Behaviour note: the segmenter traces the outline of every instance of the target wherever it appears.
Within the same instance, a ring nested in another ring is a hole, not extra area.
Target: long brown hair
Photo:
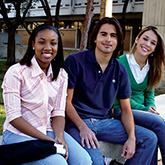
[[[144,32],[151,30],[152,31],[155,33],[158,39],[158,41],[154,52],[150,55],[148,57],[150,67],[149,72],[148,84],[148,88],[147,89],[151,88],[152,89],[159,85],[160,85],[162,77],[163,77],[163,67],[165,67],[165,47],[162,36],[161,35],[156,27],[152,26],[149,26],[141,30],[137,36],[137,38],[140,38]],[[136,49],[136,44],[135,41],[129,53],[130,54],[134,53]]]

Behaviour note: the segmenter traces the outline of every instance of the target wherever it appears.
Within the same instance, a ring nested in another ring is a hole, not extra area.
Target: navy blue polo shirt
[[[131,94],[131,90],[129,82],[128,75],[126,70],[116,59],[112,58],[111,59],[106,69],[103,74],[100,66],[95,57],[94,50],[86,50],[69,55],[65,61],[65,70],[67,71],[69,79],[68,80],[68,88],[74,88],[74,93],[72,103],[79,115],[83,119],[88,118],[92,118],[103,119],[109,117],[109,111],[112,106],[116,96],[120,99],[130,98]]]

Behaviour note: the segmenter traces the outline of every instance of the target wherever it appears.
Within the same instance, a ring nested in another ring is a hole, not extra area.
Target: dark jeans
[[[121,121],[113,119],[101,119],[103,120],[96,119],[90,118],[92,119],[85,119],[83,120],[87,125],[95,134],[98,140],[112,143],[123,144],[125,143],[128,137],[124,127]],[[154,132],[147,129],[143,127],[135,125],[136,143],[136,151],[134,155],[131,159],[127,160],[125,164],[134,165],[150,165],[155,150],[157,145],[157,137]],[[94,150],[94,149],[85,147],[86,151],[88,152],[92,159],[94,165],[104,165],[104,160],[101,153],[98,148]],[[66,126],[66,132],[68,132],[74,139],[78,141],[79,144],[81,144],[81,139],[79,134],[79,130],[75,127],[73,123],[68,123]]]

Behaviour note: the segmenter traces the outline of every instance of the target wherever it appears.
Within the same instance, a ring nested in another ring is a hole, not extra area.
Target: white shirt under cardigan
[[[126,55],[128,62],[129,66],[134,77],[137,83],[138,84],[142,83],[144,80],[149,70],[149,66],[150,68],[148,61],[148,59],[146,65],[141,69],[139,65],[137,63],[135,59],[134,54],[128,55],[130,54],[126,54]]]

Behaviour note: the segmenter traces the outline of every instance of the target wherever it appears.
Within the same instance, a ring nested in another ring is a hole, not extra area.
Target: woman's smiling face
[[[52,30],[48,29],[43,30],[39,31],[35,38],[35,42],[32,42],[32,45],[35,51],[35,56],[38,63],[42,69],[45,68],[47,68],[52,60],[55,58],[58,50],[58,36],[56,32]]]
[[[147,30],[149,31],[145,31],[140,37],[141,38],[136,38],[135,42],[137,45],[136,53],[141,54],[139,55],[147,56],[154,52],[157,45],[158,38],[156,34],[151,30]]]

